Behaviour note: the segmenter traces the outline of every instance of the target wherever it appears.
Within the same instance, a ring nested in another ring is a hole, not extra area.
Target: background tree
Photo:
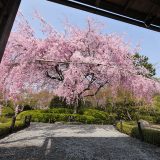
[[[17,101],[17,103],[20,107],[21,109],[22,107],[22,110],[40,109],[48,109],[50,104],[50,102],[53,96],[53,93],[48,92],[50,91],[44,90],[42,90],[38,92],[24,91],[26,92],[22,94],[22,92],[19,97],[19,101]]]
[[[138,53],[137,53],[133,56],[134,60],[134,63],[136,67],[145,67],[149,72],[144,76],[149,77],[154,77],[152,76],[156,75],[156,70],[154,66],[152,65],[154,64],[149,63],[149,58],[147,56],[141,55]]]

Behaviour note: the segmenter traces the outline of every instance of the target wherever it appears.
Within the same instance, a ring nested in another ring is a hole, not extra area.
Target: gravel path
[[[0,160],[160,160],[160,148],[144,143],[140,142],[140,141],[123,134],[115,130],[113,126],[107,125],[68,125],[52,124],[32,123],[30,127],[26,129],[20,131],[0,140]]]

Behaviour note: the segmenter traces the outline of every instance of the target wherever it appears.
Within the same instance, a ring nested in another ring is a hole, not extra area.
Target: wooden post
[[[24,122],[25,126],[26,128],[27,126],[28,116],[25,116]]]
[[[141,123],[139,121],[138,123],[138,128],[139,134],[141,141],[144,141],[144,137],[143,132],[141,127]]]
[[[24,120],[24,124],[26,127],[26,122],[27,116],[25,116]]]
[[[25,116],[24,122],[25,126],[26,127],[30,126],[30,124],[32,116],[30,114],[29,116]]]
[[[13,116],[12,121],[10,128],[10,133],[12,133],[13,132],[16,120],[16,116]]]
[[[121,133],[123,130],[123,122],[124,121],[120,120],[120,127]]]
[[[28,126],[30,126],[30,124],[32,116],[30,114],[28,121]]]

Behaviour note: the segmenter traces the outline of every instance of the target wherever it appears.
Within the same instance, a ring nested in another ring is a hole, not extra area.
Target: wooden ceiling
[[[90,12],[118,20],[132,24],[149,29],[160,32],[160,0],[48,0],[50,1],[65,5],[72,7]]]

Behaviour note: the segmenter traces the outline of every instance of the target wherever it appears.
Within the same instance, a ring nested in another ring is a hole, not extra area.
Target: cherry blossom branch
[[[100,85],[97,89],[94,94],[90,94],[83,96],[85,97],[89,97],[90,95],[90,97],[94,96],[99,92],[101,88],[105,86],[108,82],[107,80],[105,83]]]
[[[109,66],[104,64],[98,63],[85,62],[81,62],[67,61],[61,61],[51,60],[37,59],[36,60],[37,62],[46,63],[51,63],[51,62],[59,64],[82,64],[89,65],[87,64],[91,65],[95,65],[98,66],[102,65],[105,66]]]

